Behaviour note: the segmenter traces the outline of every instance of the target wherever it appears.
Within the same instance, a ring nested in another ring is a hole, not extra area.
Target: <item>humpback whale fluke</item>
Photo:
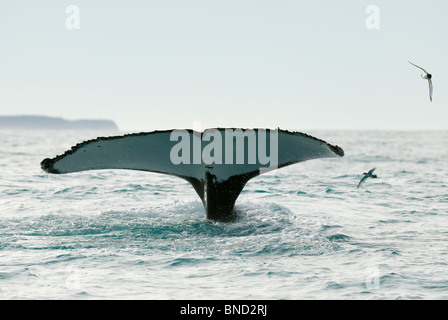
[[[41,163],[41,168],[48,173],[58,174],[101,169],[124,169],[146,171],[172,175],[184,179],[190,183],[203,202],[207,218],[219,221],[231,221],[235,219],[234,205],[245,184],[252,178],[267,171],[312,159],[335,157],[341,157],[345,154],[341,148],[303,133],[281,130],[216,128],[198,132],[191,130],[173,130],[146,132],[109,137],[101,137],[77,144],[63,154],[50,159],[44,159]]]

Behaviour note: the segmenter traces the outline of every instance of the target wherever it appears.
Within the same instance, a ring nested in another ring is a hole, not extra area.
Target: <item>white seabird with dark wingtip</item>
[[[374,172],[376,168],[371,169],[368,173],[363,173],[364,176],[363,177],[360,181],[357,187],[358,189],[364,181],[368,178],[370,177],[371,178],[377,178],[377,175],[372,173]]]
[[[409,61],[407,61],[411,64],[420,69],[424,72],[421,76],[423,79],[427,79],[428,80],[429,88],[429,93],[430,101],[432,102],[433,87],[432,82],[432,75],[429,73],[424,69],[419,66],[418,66],[413,63]]]

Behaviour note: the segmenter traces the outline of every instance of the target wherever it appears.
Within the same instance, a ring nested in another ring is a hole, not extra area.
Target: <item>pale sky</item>
[[[204,127],[260,127],[292,129],[303,131],[310,129],[448,129],[448,0],[388,1],[210,0],[114,0],[0,0],[0,115],[45,115],[76,119],[112,119],[125,131],[150,131],[157,129],[192,128],[196,120]],[[409,64],[408,59],[432,73],[434,88],[433,103],[429,101],[428,82],[420,77],[421,71]],[[79,8],[79,20],[66,8],[71,5]],[[371,5],[378,9],[376,16],[365,10]],[[78,21],[80,29],[71,29]]]

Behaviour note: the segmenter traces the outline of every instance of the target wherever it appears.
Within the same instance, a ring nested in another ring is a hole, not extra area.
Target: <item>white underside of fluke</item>
[[[342,156],[344,152],[339,147],[331,145],[323,141],[305,134],[280,130],[272,130],[263,136],[259,134],[259,129],[253,129],[255,140],[245,139],[243,144],[238,144],[237,139],[226,139],[224,129],[209,129],[203,132],[202,137],[210,130],[214,130],[214,136],[221,134],[222,140],[207,139],[210,141],[201,140],[201,135],[190,130],[179,130],[183,135],[183,139],[178,136],[173,136],[174,131],[161,131],[95,139],[78,144],[64,154],[53,159],[45,159],[42,165],[43,169],[49,172],[62,174],[89,170],[110,169],[125,169],[155,172],[203,180],[205,171],[212,173],[221,182],[233,176],[265,171],[312,159]],[[232,143],[233,157],[228,157],[229,143]]]

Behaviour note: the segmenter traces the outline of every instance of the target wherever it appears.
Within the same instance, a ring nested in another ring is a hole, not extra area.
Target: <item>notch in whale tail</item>
[[[48,173],[61,174],[90,170],[109,169],[126,169],[153,172],[172,175],[187,180],[193,187],[203,202],[207,218],[218,221],[234,221],[236,217],[234,208],[236,200],[247,182],[252,178],[270,170],[312,159],[344,156],[344,152],[341,148],[303,133],[282,130],[252,129],[208,129],[201,133],[190,130],[169,130],[110,137],[102,137],[77,144],[63,154],[50,159],[44,159],[41,163],[41,168]]]

